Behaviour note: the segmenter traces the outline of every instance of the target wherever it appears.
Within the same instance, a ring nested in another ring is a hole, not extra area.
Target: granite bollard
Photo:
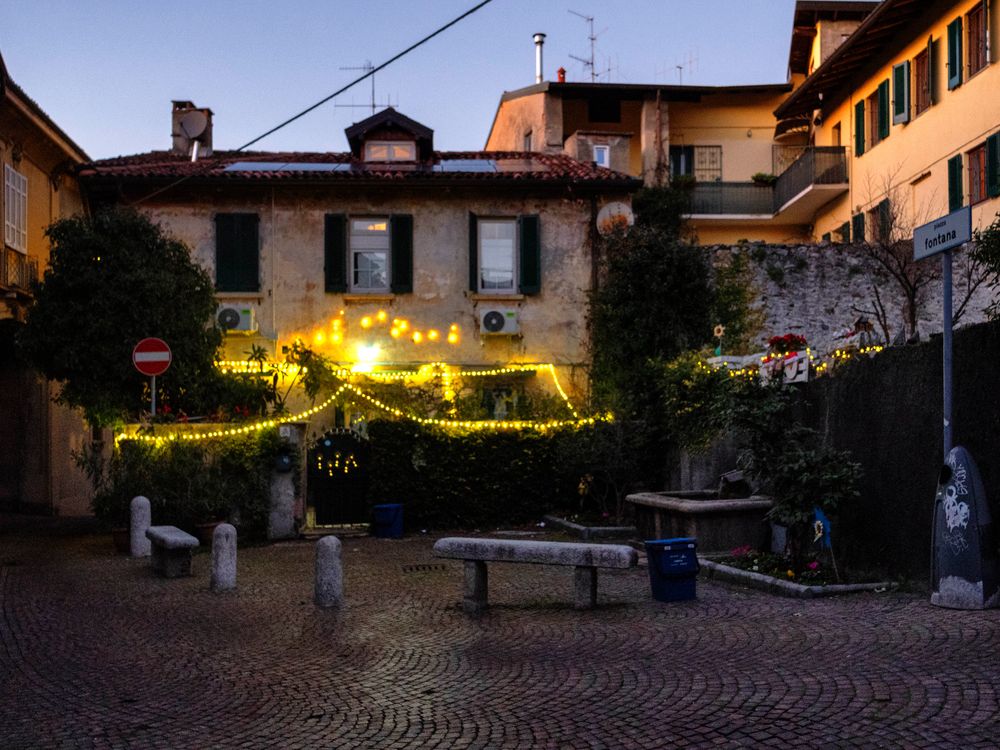
[[[341,559],[341,550],[342,546],[340,540],[334,536],[325,536],[316,543],[315,574],[315,602],[318,607],[331,607],[338,606],[343,600],[343,575]]]
[[[211,590],[218,593],[235,590],[237,574],[237,535],[235,527],[228,523],[218,524],[213,534],[211,557]]]
[[[151,525],[151,508],[149,499],[143,496],[136,496],[130,502],[130,553],[132,557],[148,557],[151,553],[151,542],[146,536],[146,531]]]

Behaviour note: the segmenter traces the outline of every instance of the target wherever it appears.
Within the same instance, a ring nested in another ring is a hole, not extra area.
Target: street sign
[[[958,247],[971,240],[971,209],[968,205],[945,216],[916,228],[913,235],[914,259],[919,260]]]
[[[163,373],[167,370],[172,360],[172,355],[169,346],[162,340],[158,338],[145,338],[138,343],[133,350],[132,359],[137,370],[144,375],[154,377]]]

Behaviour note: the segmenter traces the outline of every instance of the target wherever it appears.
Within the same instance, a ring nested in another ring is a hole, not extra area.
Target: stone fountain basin
[[[740,546],[749,545],[756,549],[768,549],[769,525],[764,515],[773,507],[770,497],[753,495],[743,498],[720,498],[716,491],[667,491],[638,493],[627,496],[626,500],[633,505],[640,538],[648,540],[683,537],[697,538],[699,554],[727,553]]]

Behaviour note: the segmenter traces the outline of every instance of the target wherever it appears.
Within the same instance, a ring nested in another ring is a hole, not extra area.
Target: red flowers
[[[774,336],[768,339],[768,346],[774,352],[780,354],[785,354],[798,351],[806,348],[807,344],[805,337],[797,334],[789,333],[782,336]]]

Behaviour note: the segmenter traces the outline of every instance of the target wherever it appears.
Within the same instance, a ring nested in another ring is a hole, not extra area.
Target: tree
[[[984,280],[993,290],[1000,289],[1000,213],[998,213],[991,224],[985,229],[975,231],[973,237],[973,249],[970,255],[984,270],[983,274]],[[988,316],[992,319],[1000,318],[1000,300],[994,300],[986,310]]]
[[[62,381],[61,402],[82,409],[91,425],[108,425],[124,419],[137,417],[146,403],[148,380],[134,369],[130,356],[137,341],[152,335],[164,339],[172,349],[174,359],[167,373],[157,379],[158,401],[195,414],[209,402],[221,383],[213,361],[222,336],[213,323],[216,304],[213,284],[205,270],[191,260],[189,249],[134,210],[114,209],[92,215],[58,220],[46,230],[51,243],[50,265],[35,290],[35,301],[19,339],[22,352],[30,363],[49,379]]]

